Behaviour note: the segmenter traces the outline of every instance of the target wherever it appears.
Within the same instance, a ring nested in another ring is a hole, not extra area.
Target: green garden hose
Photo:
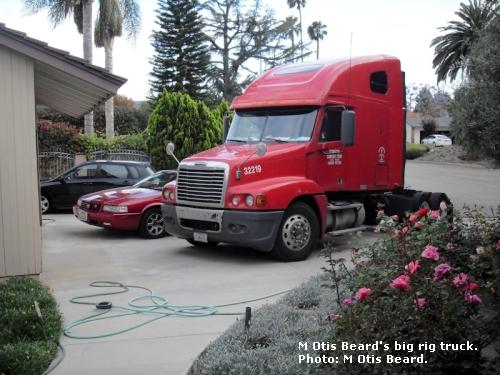
[[[151,323],[157,320],[171,316],[184,317],[204,317],[212,315],[243,315],[244,312],[237,313],[229,312],[219,312],[220,308],[239,305],[265,299],[286,293],[291,289],[284,290],[261,297],[247,300],[223,304],[211,305],[171,305],[166,298],[154,294],[153,291],[145,287],[132,285],[126,285],[119,282],[105,281],[95,281],[90,284],[91,287],[104,288],[116,288],[119,290],[114,291],[81,296],[74,297],[69,301],[72,303],[98,306],[98,308],[106,308],[102,312],[85,317],[69,323],[65,325],[63,331],[65,336],[76,339],[93,339],[113,336],[133,330]],[[72,333],[73,328],[104,320],[124,317],[130,315],[150,315],[151,318],[138,324],[134,324],[122,329],[95,335],[80,335]],[[91,298],[114,295],[128,292],[131,288],[145,290],[147,294],[131,299],[126,306],[113,305],[108,302],[99,302],[87,300]],[[120,312],[111,314],[112,310]]]

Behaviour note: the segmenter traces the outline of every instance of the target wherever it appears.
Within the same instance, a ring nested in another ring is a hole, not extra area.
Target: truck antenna
[[[352,71],[351,73],[352,67],[352,45],[353,37],[353,33],[351,30],[350,39],[350,43],[349,62],[349,73],[348,92],[348,100],[347,107],[350,107],[350,104],[352,92]]]

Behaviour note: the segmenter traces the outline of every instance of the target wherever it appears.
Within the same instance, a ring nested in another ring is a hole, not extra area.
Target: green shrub
[[[383,356],[390,354],[406,356],[394,348],[393,342],[412,344],[415,349],[411,356],[425,355],[426,364],[385,364],[379,367],[366,363],[342,363],[334,369],[340,374],[384,373],[447,373],[460,374],[479,373],[485,370],[485,361],[480,351],[494,341],[499,333],[498,293],[491,285],[498,285],[500,253],[500,220],[499,216],[486,220],[476,213],[474,221],[458,219],[452,224],[439,217],[439,212],[428,212],[424,209],[400,222],[397,218],[384,218],[382,228],[388,233],[385,240],[357,253],[354,258],[357,273],[344,273],[335,263],[330,270],[331,275],[343,275],[341,282],[347,284],[348,289],[339,293],[338,319],[332,324],[335,330],[332,342],[365,343],[374,343],[379,340],[389,344],[389,349],[370,354]],[[440,342],[458,344],[470,341],[478,350],[470,351],[439,351]],[[420,343],[430,343],[438,345],[438,350],[434,353],[416,349]],[[337,352],[333,355],[350,355],[354,352]],[[351,304],[342,304],[345,297],[351,300]],[[486,305],[485,310],[479,309],[483,301]]]
[[[97,149],[104,150],[110,150],[129,149],[133,150],[146,151],[146,145],[144,137],[142,133],[138,133],[118,136],[107,138],[94,132],[93,134],[80,134],[80,138],[84,146],[84,148],[88,158],[91,158],[91,153]]]
[[[38,138],[39,152],[45,152],[58,151],[72,153],[78,153],[83,151],[84,145],[79,137],[79,130],[75,127],[66,123],[54,123],[48,120],[40,120],[38,128]]]
[[[147,146],[152,159],[153,166],[158,169],[176,168],[176,163],[165,151],[165,146],[172,141],[176,147],[175,155],[180,159],[215,146],[220,143],[221,139],[222,120],[202,102],[193,100],[189,95],[181,93],[171,93],[164,91],[162,95],[157,99],[155,108],[149,118],[148,125],[144,133]]]
[[[49,365],[57,352],[57,345],[62,329],[62,318],[59,312],[55,301],[48,289],[32,278],[11,278],[4,283],[0,283],[0,374],[41,374]],[[43,318],[43,323],[40,322],[35,309],[35,301],[38,302]]]
[[[407,143],[406,148],[406,158],[407,160],[411,160],[419,157],[425,154],[425,153],[429,151],[429,150],[428,146],[421,144],[413,144]]]

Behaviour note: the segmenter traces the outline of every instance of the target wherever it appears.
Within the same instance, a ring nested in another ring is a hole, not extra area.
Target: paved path
[[[158,240],[144,240],[131,233],[118,233],[89,226],[78,221],[69,214],[54,214],[45,217],[55,219],[54,223],[46,222],[43,229],[43,268],[42,281],[53,288],[66,322],[71,321],[96,313],[90,306],[69,304],[69,298],[96,292],[87,285],[95,280],[107,280],[148,287],[174,304],[216,304],[248,299],[297,286],[313,275],[320,273],[325,261],[317,251],[307,261],[292,263],[276,262],[264,254],[227,245],[206,249],[192,247],[185,241],[170,237]],[[184,374],[198,354],[237,319],[233,316],[213,316],[202,318],[166,318],[131,332],[107,338],[89,340],[61,339],[67,351],[66,358],[53,374],[142,374],[147,373]],[[456,203],[490,205],[500,202],[500,172],[474,167],[407,163],[407,183],[415,188],[447,192]],[[349,259],[350,247],[373,241],[377,235],[366,233],[360,238],[348,236],[336,240],[336,254]],[[100,333],[119,328],[122,323],[131,323],[134,319],[128,318],[121,322],[107,323],[76,331],[83,334]],[[111,299],[116,303],[124,303],[137,294],[132,293]],[[255,307],[275,300],[275,298],[249,304]],[[244,311],[242,306],[227,309],[231,311]]]

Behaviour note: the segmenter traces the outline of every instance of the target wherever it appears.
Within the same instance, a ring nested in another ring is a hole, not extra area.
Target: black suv
[[[81,164],[65,172],[59,176],[53,179],[45,181],[41,181],[41,208],[42,214],[47,212],[52,209],[69,209],[75,204],[80,196],[94,192],[117,187],[133,185],[144,178],[154,173],[149,164],[144,162],[124,161],[93,161]]]

